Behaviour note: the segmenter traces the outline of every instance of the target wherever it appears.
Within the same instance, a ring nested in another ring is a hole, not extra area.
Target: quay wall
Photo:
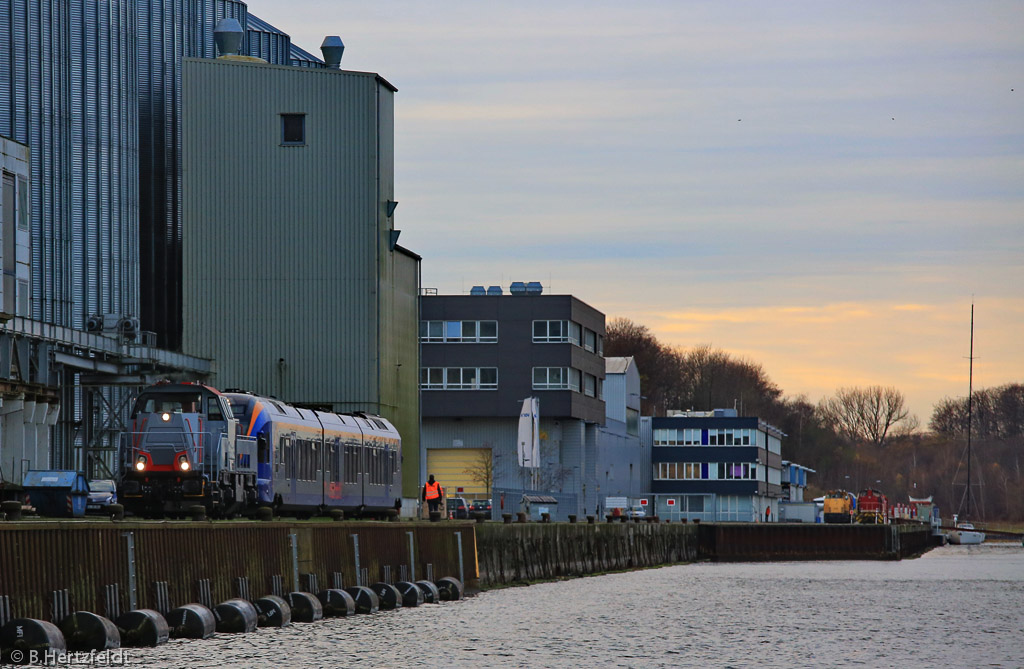
[[[698,526],[682,524],[624,523],[600,524],[534,523],[494,524],[489,523],[476,525],[480,581],[480,588],[540,580],[572,577],[604,572],[692,561],[698,558]]]
[[[922,524],[861,525],[857,524],[743,523],[710,523],[699,525],[700,558],[721,561],[824,560],[847,559],[901,559],[923,553],[934,545],[930,527]]]
[[[729,561],[901,559],[923,553],[934,545],[929,527],[921,525],[853,525],[734,523],[679,524],[621,523],[587,525],[558,523],[477,524],[477,536],[480,588],[701,560]]]
[[[13,616],[55,620],[53,592],[67,590],[70,608],[111,616],[130,609],[132,572],[135,578],[135,608],[159,608],[156,582],[166,582],[170,608],[193,602],[213,604],[242,595],[239,579],[247,579],[249,595],[254,598],[273,593],[275,576],[283,592],[314,589],[307,576],[315,575],[318,589],[333,587],[332,575],[341,573],[345,587],[354,585],[365,569],[365,584],[388,579],[395,582],[403,576],[425,579],[430,564],[434,580],[446,575],[463,579],[469,590],[505,585],[704,560],[733,561],[855,559],[899,559],[923,553],[934,544],[929,527],[917,525],[849,525],[733,523],[603,523],[595,524],[543,523],[396,522],[254,521],[216,522],[119,522],[78,520],[0,522],[0,597],[7,596]],[[113,610],[107,601],[113,584],[117,593]],[[209,583],[207,602],[201,583]]]
[[[202,601],[200,581],[208,579],[212,605],[240,595],[238,578],[247,578],[252,598],[272,593],[274,576],[280,576],[284,592],[310,589],[307,574],[315,574],[320,589],[332,587],[332,573],[342,573],[344,586],[357,585],[355,534],[358,538],[360,570],[366,569],[368,583],[384,580],[386,566],[391,568],[392,581],[399,580],[403,566],[418,579],[427,578],[427,564],[431,565],[434,578],[463,575],[468,585],[476,582],[476,544],[472,523],[296,522],[278,521],[194,522],[23,521],[0,523],[0,596],[8,596],[12,615],[53,620],[53,591],[68,590],[70,608],[107,615],[107,585],[117,585],[119,611],[130,610],[130,571],[134,565],[137,608],[157,608],[155,582],[166,582],[171,607]],[[462,570],[459,564],[458,539],[462,539]],[[129,535],[133,543],[134,563],[130,560]],[[293,583],[296,564],[300,583]],[[414,557],[410,560],[410,532]],[[295,535],[295,553],[290,535]]]

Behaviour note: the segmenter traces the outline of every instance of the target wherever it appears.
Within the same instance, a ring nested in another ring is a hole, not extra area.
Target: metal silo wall
[[[141,303],[143,328],[157,331],[161,347],[173,348],[180,347],[181,313],[181,76],[182,60],[187,57],[214,58],[216,49],[213,38],[214,27],[221,18],[235,18],[244,27],[247,22],[247,6],[237,0],[139,0],[139,144],[140,242],[142,286]]]
[[[288,401],[331,405],[338,409],[380,412],[378,387],[377,294],[380,289],[377,263],[380,205],[377,198],[376,78],[359,73],[192,59],[186,63],[184,143],[185,174],[183,346],[193,354],[217,359],[215,385],[269,393]],[[307,146],[280,146],[282,113],[306,113]],[[210,114],[208,108],[227,109],[229,104],[240,113]]]
[[[138,129],[136,108],[137,0],[80,0],[76,1],[0,0],[0,31],[5,47],[0,52],[0,132],[31,147],[32,318],[80,329],[90,313],[138,313],[137,188]]]
[[[291,41],[289,35],[279,31],[271,30],[272,26],[261,21],[258,24],[251,21],[247,28],[248,49],[247,53],[251,56],[261,58],[272,64],[287,65],[291,64]]]

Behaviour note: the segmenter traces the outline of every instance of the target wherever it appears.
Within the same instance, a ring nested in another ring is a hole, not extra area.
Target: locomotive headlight
[[[163,412],[161,415],[161,419],[165,422],[169,422],[171,415],[169,412]]]
[[[145,456],[139,456],[135,464],[135,469],[140,472],[145,471],[147,462]]]
[[[178,466],[181,471],[188,471],[190,468],[190,464],[186,455],[183,454],[178,457]]]

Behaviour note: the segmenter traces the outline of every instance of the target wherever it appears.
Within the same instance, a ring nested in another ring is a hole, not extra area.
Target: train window
[[[258,462],[261,464],[270,464],[270,454],[269,443],[265,435],[260,435],[257,440],[258,450]]]
[[[279,468],[283,466],[285,469],[285,477],[287,478],[289,454],[290,454],[289,441],[289,437],[281,436],[279,445],[277,465]]]
[[[207,420],[214,421],[223,421],[224,417],[218,398],[213,396],[207,398]]]
[[[132,416],[133,417],[140,413],[176,412],[191,413],[195,412],[200,399],[198,394],[184,393],[155,393],[140,399]]]
[[[341,482],[341,478],[342,466],[343,464],[341,460],[343,447],[340,440],[336,439],[335,442],[335,462],[334,475],[332,479],[335,482]]]

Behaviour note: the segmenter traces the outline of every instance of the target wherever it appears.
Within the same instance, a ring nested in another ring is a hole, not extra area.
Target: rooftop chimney
[[[236,19],[232,18],[224,18],[219,21],[214,30],[214,39],[221,56],[235,56],[240,55],[240,49],[244,35],[244,32]]]
[[[340,64],[345,47],[339,36],[326,36],[321,46],[321,49],[326,68],[331,69],[340,69]]]

